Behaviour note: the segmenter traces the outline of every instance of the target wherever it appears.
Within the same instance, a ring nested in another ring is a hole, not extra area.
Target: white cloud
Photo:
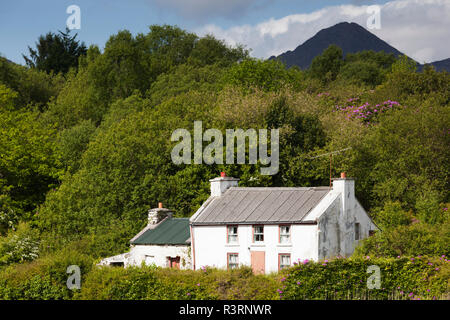
[[[415,58],[415,60],[421,63],[426,62],[430,62],[435,61],[433,58],[434,53],[434,49],[432,48],[422,48],[412,54]]]
[[[386,3],[381,6],[381,30],[373,29],[369,31],[404,53],[422,63],[445,59],[450,57],[450,47],[447,42],[450,37],[450,0],[398,0]],[[278,19],[270,19],[255,25],[241,25],[225,29],[213,24],[207,25],[195,31],[201,35],[211,33],[233,45],[240,43],[253,49],[252,56],[264,58],[294,49],[322,29],[343,21],[354,22],[366,28],[366,23],[369,16],[367,12],[367,5],[341,5],[328,7],[308,14],[294,14]]]

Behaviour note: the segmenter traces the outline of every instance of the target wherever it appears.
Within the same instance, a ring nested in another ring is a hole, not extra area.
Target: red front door
[[[170,268],[172,268],[179,269],[180,267],[180,257],[176,256],[178,257],[169,257],[169,264]]]
[[[265,272],[265,252],[263,251],[251,251],[251,263],[252,269],[255,274],[264,274]]]

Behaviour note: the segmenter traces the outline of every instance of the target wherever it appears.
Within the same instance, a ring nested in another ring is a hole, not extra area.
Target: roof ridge
[[[315,187],[231,187],[227,189],[230,190],[232,189],[237,190],[237,189],[244,190],[253,191],[264,190],[311,190],[315,190],[319,189],[322,190],[326,189],[330,189],[330,187],[328,186],[319,186]]]

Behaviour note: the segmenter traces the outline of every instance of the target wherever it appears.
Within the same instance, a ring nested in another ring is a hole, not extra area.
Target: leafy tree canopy
[[[36,45],[36,50],[28,46],[29,53],[29,57],[23,55],[27,65],[32,68],[44,71],[48,73],[52,72],[57,73],[67,73],[70,68],[78,66],[78,60],[80,56],[85,55],[87,50],[85,44],[76,40],[77,34],[71,36],[68,27],[65,32],[59,31],[59,35],[51,32],[40,36]]]
[[[343,53],[342,49],[335,45],[330,45],[321,55],[314,58],[311,64],[310,71],[312,76],[321,80],[327,82],[334,80],[338,74],[343,63]]]

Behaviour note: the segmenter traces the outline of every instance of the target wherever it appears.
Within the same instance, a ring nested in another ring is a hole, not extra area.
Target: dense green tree
[[[446,197],[445,192],[439,192],[435,190],[428,190],[427,189],[428,193],[423,193],[419,195],[415,203],[415,209],[416,215],[419,220],[432,225],[438,225],[443,223],[448,217],[448,213],[443,207],[442,203],[442,199]]]
[[[138,40],[142,35],[138,35],[136,39],[129,31],[123,30],[110,37],[105,46],[104,53],[98,56],[93,63],[87,66],[88,78],[96,90],[106,102],[110,102],[118,98],[126,98],[136,89],[144,92],[149,87],[151,82],[156,76],[156,71],[151,64],[147,65],[151,55],[151,49],[144,46],[143,41]]]
[[[65,165],[67,170],[72,173],[76,172],[79,167],[79,163],[84,152],[87,148],[87,146],[92,136],[96,129],[95,125],[89,120],[85,120],[79,124],[67,129],[61,131],[59,135],[57,144],[61,155],[61,162]]]
[[[414,257],[426,255],[431,256],[448,256],[450,252],[448,244],[450,240],[450,220],[445,221],[447,222],[435,227],[425,223],[417,223],[406,226],[398,226],[381,232],[377,232],[376,235],[363,240],[360,246],[356,248],[355,255],[359,255],[375,257],[390,257],[395,258],[399,256],[407,256]]]
[[[209,65],[202,67],[196,67],[190,64],[183,64],[173,69],[170,73],[161,74],[146,93],[147,96],[150,97],[152,104],[157,105],[165,100],[169,100],[177,95],[193,91],[206,92],[209,94],[219,92],[222,87],[220,80],[227,69],[221,67],[217,65]]]
[[[321,123],[317,115],[308,113],[296,114],[288,107],[286,98],[282,97],[274,101],[267,114],[266,119],[268,128],[280,128],[281,132],[280,143],[280,165],[279,172],[271,178],[274,186],[315,186],[323,184],[324,179],[323,175],[318,174],[316,165],[309,160],[309,152],[315,149],[322,148],[325,146],[327,139]],[[305,166],[309,166],[309,170],[304,170]]]
[[[45,199],[46,192],[59,183],[58,179],[61,173],[61,165],[55,142],[56,130],[51,126],[44,125],[39,119],[39,112],[31,111],[1,111],[0,116],[0,177],[11,201],[13,211],[24,219],[30,218],[35,212],[31,212]]]
[[[344,78],[347,82],[359,84],[365,84],[372,87],[382,83],[384,75],[384,72],[376,63],[368,61],[356,61],[346,63],[341,69],[338,77]]]
[[[161,201],[181,214],[191,213],[185,205],[188,199],[197,198],[204,187],[197,185],[191,185],[192,195],[181,195],[176,192],[181,185],[186,185],[170,178],[185,167],[175,165],[171,159],[171,150],[174,144],[170,142],[171,133],[178,128],[192,129],[193,121],[199,119],[206,119],[204,114],[214,98],[194,93],[187,93],[169,100],[154,108],[147,107],[149,101],[135,96],[119,102],[111,111],[114,115],[106,117],[109,125],[101,126],[99,131],[91,141],[83,154],[79,170],[71,176],[56,190],[48,194],[46,203],[40,209],[39,224],[42,229],[65,238],[78,237],[88,234],[107,230],[111,223],[123,226],[127,231],[122,240],[114,250],[122,250],[131,236],[145,224],[146,211]],[[125,110],[127,105],[131,105],[142,110],[123,114],[120,110]],[[119,107],[119,103],[124,105],[124,109]],[[178,185],[177,190],[172,187]]]
[[[0,56],[0,83],[16,92],[18,96],[14,100],[14,108],[17,109],[25,108],[30,104],[39,105],[42,111],[51,98],[57,96],[64,82],[64,78],[60,75],[49,75],[43,71],[35,69],[30,69],[20,65],[15,64]]]
[[[241,45],[235,48],[231,48],[225,44],[224,40],[218,40],[211,35],[204,36],[206,37],[201,38],[195,42],[194,47],[189,57],[188,62],[191,64],[198,66],[202,66],[216,64],[216,63],[222,66],[229,66],[235,62],[239,62],[245,58],[248,58],[248,50],[245,50]]]
[[[321,55],[317,56],[312,60],[310,68],[310,73],[312,76],[321,80],[324,82],[328,82],[334,80],[337,76],[343,63],[343,52],[341,48],[335,45],[331,45],[326,49],[325,49]]]
[[[78,58],[83,55],[85,55],[87,50],[85,44],[76,40],[77,34],[71,36],[68,27],[65,32],[59,31],[59,35],[51,32],[40,36],[36,45],[36,49],[28,48],[30,56],[28,57],[24,55],[23,56],[26,62],[29,67],[44,71],[48,73],[52,72],[57,73],[61,72],[65,73],[72,67],[78,67]]]
[[[448,147],[449,137],[444,128],[450,116],[450,108],[437,106],[433,102],[427,101],[422,106],[416,107],[410,106],[388,112],[382,115],[382,119],[364,136],[355,137],[354,146],[356,152],[355,157],[349,166],[354,174],[359,178],[359,186],[365,186],[362,195],[366,201],[370,197],[370,203],[364,202],[370,207],[380,206],[387,201],[401,201],[407,209],[414,209],[416,203],[420,198],[432,195],[440,202],[448,201],[449,177],[450,167],[447,160],[450,156],[450,151]]]
[[[81,58],[78,72],[70,72],[66,75],[67,80],[56,100],[50,103],[48,115],[52,122],[57,122],[60,127],[68,128],[84,120],[91,120],[96,125],[100,124],[110,105],[118,99],[125,99],[137,91],[143,94],[152,95],[152,90],[163,97],[170,96],[158,87],[165,81],[169,80],[173,82],[167,89],[175,90],[175,82],[187,88],[187,79],[177,79],[177,76],[188,77],[193,81],[200,83],[210,82],[214,83],[220,78],[223,68],[236,60],[241,59],[246,53],[240,48],[230,48],[210,36],[199,39],[196,35],[172,26],[151,26],[148,34],[138,34],[135,38],[129,31],[123,30],[110,37],[106,44],[103,54],[95,45],[90,47],[85,58]],[[203,67],[199,67],[194,61],[201,58]],[[156,84],[156,89],[150,89],[161,75],[161,80]],[[211,54],[207,60],[203,55],[205,54]],[[154,101],[158,103],[162,100],[158,98]],[[212,53],[208,53],[210,49],[214,49]],[[192,53],[192,58],[188,64]]]
[[[138,41],[142,43],[144,49],[151,54],[150,65],[154,70],[154,74],[157,75],[169,70],[174,66],[185,63],[188,59],[193,49],[198,38],[195,34],[188,32],[177,27],[166,25],[161,26],[157,25],[152,25],[148,34],[138,37]]]
[[[247,91],[255,87],[267,91],[277,91],[284,87],[289,86],[297,88],[300,84],[302,78],[302,74],[298,69],[292,68],[287,71],[285,67],[279,60],[268,60],[264,61],[256,59],[250,58],[244,60],[241,62],[233,65],[224,76],[224,82],[230,84],[238,86]]]
[[[4,85],[0,83],[0,108],[2,111],[9,110],[14,110],[15,108],[15,102],[18,96],[18,93]]]
[[[412,221],[413,217],[411,211],[408,212],[404,210],[400,202],[396,201],[395,202],[391,201],[387,201],[384,205],[384,207],[374,212],[374,217],[375,221],[378,225],[378,226],[384,230],[391,228],[395,228],[399,226],[404,226],[409,225]]]
[[[376,52],[372,50],[364,51],[354,53],[348,53],[345,57],[345,63],[350,63],[359,61],[370,62],[375,63],[379,67],[383,69],[390,69],[392,65],[396,62],[396,58],[394,54],[390,53],[385,53],[384,51]]]

